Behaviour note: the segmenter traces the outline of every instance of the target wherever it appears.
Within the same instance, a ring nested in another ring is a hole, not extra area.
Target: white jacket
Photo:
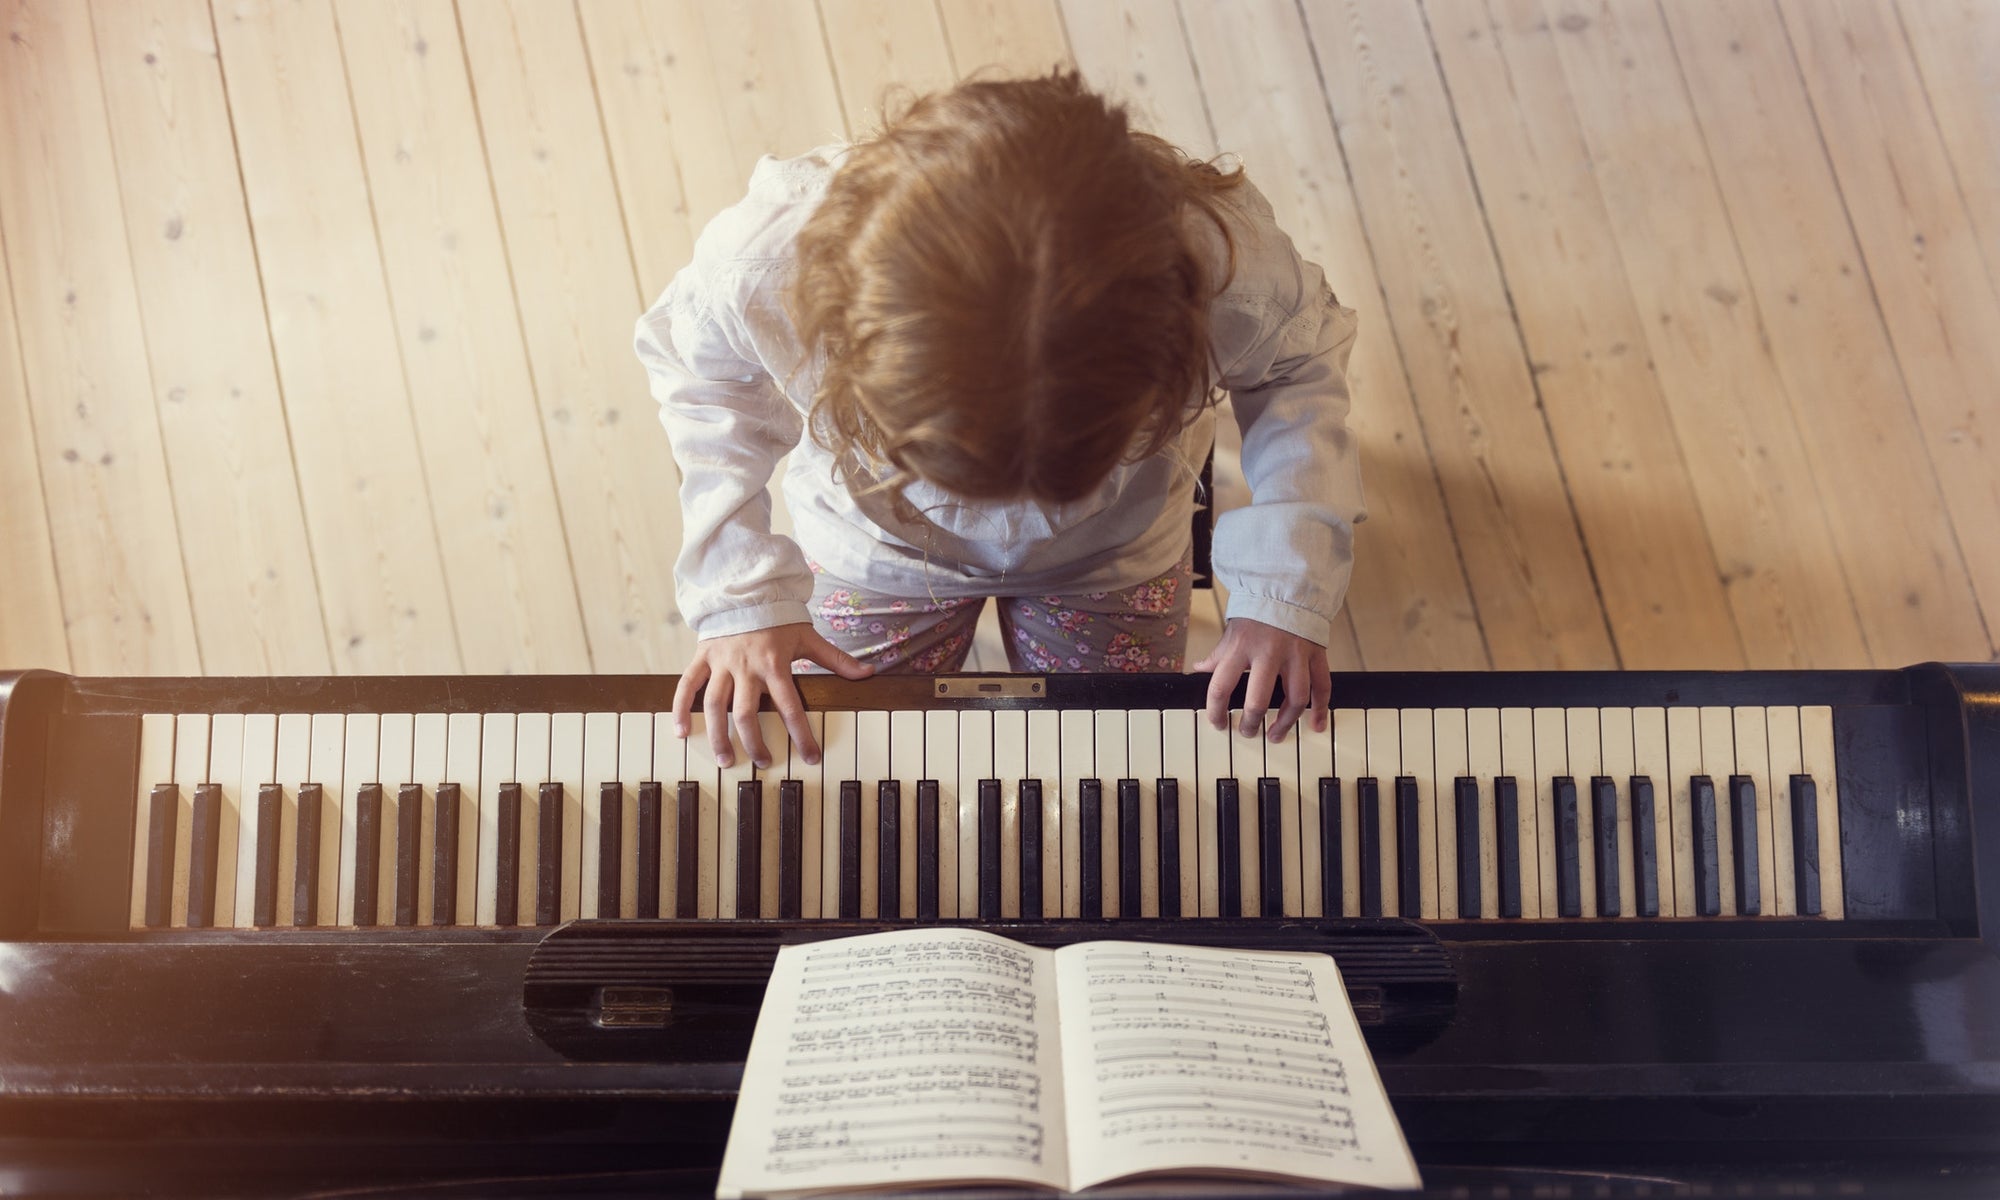
[[[787,160],[764,157],[753,171],[746,198],[714,217],[697,241],[692,260],[638,323],[636,341],[680,471],[684,546],[676,568],[678,608],[699,637],[714,637],[807,620],[812,583],[801,545],[826,571],[873,594],[913,598],[1069,594],[1116,590],[1161,575],[1186,551],[1200,466],[1213,443],[1215,417],[1208,410],[1161,456],[1116,468],[1095,494],[1071,503],[963,502],[921,480],[901,488],[902,499],[835,481],[832,457],[803,432],[819,371],[807,365],[782,300],[795,266],[795,236],[817,205],[845,148],[836,145]],[[1337,303],[1320,269],[1299,256],[1262,195],[1247,185],[1224,194],[1235,252],[1233,277],[1211,308],[1211,344],[1243,435],[1242,466],[1253,503],[1218,518],[1212,555],[1216,578],[1229,589],[1228,618],[1253,618],[1325,645],[1351,575],[1353,526],[1364,518],[1357,449],[1348,428],[1345,368],[1355,334],[1355,314]],[[771,532],[767,485],[779,459],[793,453],[783,484],[798,542]],[[1218,269],[1223,251],[1211,221],[1193,213],[1190,228]]]

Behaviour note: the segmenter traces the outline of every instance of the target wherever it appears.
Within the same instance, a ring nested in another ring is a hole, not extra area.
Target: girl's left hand
[[[1325,647],[1262,622],[1239,618],[1228,620],[1223,637],[1212,653],[1190,669],[1213,672],[1205,713],[1215,729],[1225,729],[1232,691],[1247,669],[1248,681],[1239,731],[1243,737],[1254,737],[1272,703],[1275,685],[1282,679],[1285,699],[1269,726],[1268,740],[1280,742],[1310,705],[1313,730],[1325,731],[1331,692],[1330,670]]]

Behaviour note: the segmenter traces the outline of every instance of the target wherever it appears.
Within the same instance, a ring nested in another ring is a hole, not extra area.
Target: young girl
[[[1282,681],[1284,701],[1268,729],[1276,741],[1308,710],[1322,729],[1331,686],[1325,647],[1350,574],[1353,525],[1364,517],[1344,374],[1356,322],[1274,223],[1269,205],[1239,171],[1223,173],[1142,132],[1071,72],[1033,80],[973,82],[919,100],[870,141],[757,164],[746,197],[707,225],[687,266],[638,325],[637,340],[680,469],[685,545],[676,569],[679,608],[701,641],[674,700],[683,737],[700,688],[716,758],[731,764],[730,725],[755,763],[769,765],[754,715],[768,693],[808,763],[819,759],[790,673],[810,663],[856,679],[879,669],[948,673],[961,668],[983,600],[996,596],[1014,670],[1180,670],[1186,644],[1194,488],[1214,436],[1214,388],[1231,392],[1253,504],[1217,521],[1213,570],[1231,592],[1222,641],[1194,670],[1212,670],[1207,717],[1221,729],[1234,686],[1248,672],[1241,732],[1253,737]],[[786,495],[798,540],[772,534],[766,485],[787,451]]]

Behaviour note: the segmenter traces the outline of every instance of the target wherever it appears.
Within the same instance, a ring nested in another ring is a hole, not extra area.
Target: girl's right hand
[[[681,675],[673,703],[677,736],[688,737],[695,693],[706,685],[703,704],[709,741],[717,763],[724,768],[735,763],[730,734],[731,723],[755,767],[770,767],[772,758],[763,741],[757,718],[762,698],[768,694],[808,765],[820,762],[820,748],[814,740],[792,674],[792,663],[803,658],[850,680],[872,676],[874,668],[850,656],[819,635],[810,623],[796,623],[700,641],[688,669]]]

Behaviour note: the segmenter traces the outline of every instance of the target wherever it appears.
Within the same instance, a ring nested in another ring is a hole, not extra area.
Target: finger
[[[1252,664],[1246,688],[1239,730],[1240,735],[1247,738],[1257,736],[1262,727],[1264,717],[1268,712],[1276,678],[1275,672],[1270,664],[1260,661]]]
[[[767,680],[769,694],[805,764],[816,765],[820,760],[820,749],[812,734],[808,714],[790,675],[778,675]]]
[[[734,765],[734,754],[729,732],[729,709],[734,683],[734,677],[726,672],[712,677],[704,694],[704,711],[706,719],[708,739],[713,757],[719,767],[728,767]]]
[[[861,679],[873,674],[874,667],[850,655],[815,632],[808,637],[800,656],[828,669],[847,679]]]
[[[1310,702],[1310,676],[1304,663],[1293,662],[1287,665],[1283,675],[1285,699],[1282,706],[1268,727],[1267,736],[1273,743],[1282,741],[1306,710]]]
[[[1313,729],[1318,732],[1324,732],[1327,726],[1332,690],[1332,683],[1329,669],[1318,655],[1312,664],[1312,689],[1311,696]]]
[[[673,701],[674,726],[677,737],[684,739],[688,736],[695,695],[710,676],[709,664],[698,658],[680,678]]]
[[[753,765],[759,768],[768,768],[771,764],[771,756],[763,738],[758,713],[764,690],[760,680],[746,679],[735,693],[732,708],[732,717],[738,738]]]
[[[1226,729],[1232,694],[1242,674],[1243,662],[1233,656],[1224,660],[1214,669],[1207,694],[1206,715],[1211,727],[1218,730]]]

